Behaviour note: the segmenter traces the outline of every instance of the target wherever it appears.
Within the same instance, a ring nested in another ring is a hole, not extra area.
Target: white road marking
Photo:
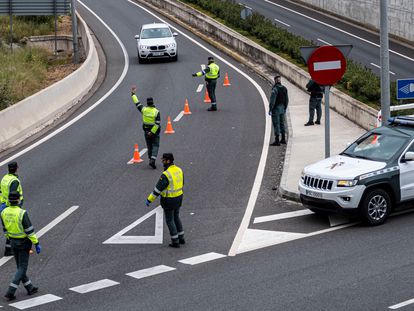
[[[197,88],[196,92],[199,93],[201,92],[204,86],[204,84],[199,84],[198,88]]]
[[[228,256],[221,254],[213,252],[211,252],[205,254],[180,260],[178,261],[181,263],[190,265],[194,265],[210,261],[226,257]]]
[[[176,270],[176,268],[171,267],[163,265],[158,265],[160,266],[156,266],[146,269],[144,269],[129,273],[125,274],[133,278],[140,279],[147,277],[152,276],[159,274]]]
[[[284,219],[290,218],[307,215],[314,214],[312,211],[305,209],[307,210],[301,210],[290,212],[283,213],[265,216],[257,217],[254,219],[253,224],[266,222]]]
[[[36,232],[37,237],[39,238],[41,237],[51,229],[67,217],[72,213],[80,207],[78,206],[73,206],[56,218],[42,229]],[[13,256],[10,256],[6,257],[2,257],[0,260],[0,266],[1,266],[11,259],[13,258]]]
[[[29,299],[10,304],[9,305],[9,306],[14,307],[20,310],[22,310],[30,308],[48,303],[56,301],[63,299],[63,298],[51,294],[47,294],[45,295],[44,295]]]
[[[173,121],[173,122],[177,122],[183,117],[184,113],[184,111],[181,111]]]
[[[332,61],[320,62],[316,62],[312,65],[314,65],[314,71],[332,70],[337,69],[341,69],[341,61],[337,60],[339,61]]]
[[[405,301],[395,305],[388,307],[390,309],[398,309],[400,308],[414,303],[414,299],[410,299],[410,300]]]
[[[246,8],[251,9],[249,10],[254,10],[252,8],[240,2],[238,4],[245,7]]]
[[[381,66],[378,65],[374,63],[370,63],[371,65],[377,68],[381,69]],[[395,75],[395,73],[391,71],[389,71],[390,74]]]
[[[154,209],[140,218],[136,221],[119,232],[105,241],[104,240],[103,244],[162,244],[163,240],[163,211],[160,205]],[[152,216],[155,215],[155,232],[153,236],[124,236],[124,234],[132,229]]]
[[[118,285],[121,283],[111,280],[107,279],[103,279],[95,282],[93,282],[75,287],[74,287],[68,289],[82,294],[83,294],[113,286]]]
[[[274,19],[275,21],[284,25],[288,27],[292,27],[290,25],[286,23],[275,18]]]
[[[229,252],[229,256],[234,256],[243,236],[245,230],[247,230],[250,220],[257,198],[263,178],[265,166],[266,166],[267,157],[271,134],[271,121],[268,115],[268,102],[267,97],[262,88],[247,74],[231,63],[203,45],[203,44],[197,41],[164,20],[160,18],[149,10],[131,0],[127,1],[140,8],[169,26],[184,37],[186,38],[206,51],[212,56],[224,63],[244,77],[256,88],[264,105],[265,121],[265,133],[263,139],[263,144],[259,164],[249,199],[243,219]]]
[[[306,18],[315,22],[323,25],[330,28],[338,31],[355,38],[379,48],[381,46],[368,40],[348,32],[336,27],[308,16],[304,14],[283,6],[279,4],[272,2],[269,0],[262,0],[265,2],[272,5],[282,8],[286,10],[294,13],[298,15]],[[390,52],[401,57],[414,62],[414,59],[402,54],[392,50],[388,50]]]
[[[330,44],[330,43],[319,38],[316,40],[319,41],[327,45],[331,46],[333,44]]]
[[[110,27],[98,16],[81,1],[79,0],[77,1],[81,4],[103,24],[115,38],[120,46],[123,52],[124,56],[124,66],[122,74],[118,80],[108,92],[95,103],[77,116],[59,128],[38,141],[10,157],[1,162],[0,161],[0,166],[2,166],[9,162],[30,151],[45,142],[52,138],[72,125],[82,118],[95,108],[100,104],[114,92],[123,81],[127,73],[129,65],[129,57],[125,48],[122,42]]]
[[[147,148],[143,148],[139,153],[141,158],[148,150],[147,149]],[[135,158],[131,158],[131,160],[127,162],[128,166],[130,164],[133,164],[133,159]]]

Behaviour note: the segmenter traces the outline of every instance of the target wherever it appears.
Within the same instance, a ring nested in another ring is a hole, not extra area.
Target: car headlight
[[[149,48],[149,46],[141,45],[140,44],[139,49],[144,50],[148,50]]]
[[[352,187],[356,185],[358,181],[359,180],[338,180],[337,185],[339,187]]]
[[[167,48],[175,48],[176,46],[176,44],[174,43],[169,43],[171,44],[167,44],[166,47]]]

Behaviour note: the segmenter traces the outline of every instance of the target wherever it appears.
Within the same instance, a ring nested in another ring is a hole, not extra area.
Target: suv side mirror
[[[177,31],[176,33],[175,31],[173,34],[173,37],[177,37],[178,35]]]
[[[139,39],[140,36],[139,35],[135,35],[134,37],[135,39]]]
[[[403,161],[401,162],[405,162],[412,161],[414,160],[414,152],[409,152],[411,151],[407,152],[406,152],[404,156],[403,156],[401,160]]]

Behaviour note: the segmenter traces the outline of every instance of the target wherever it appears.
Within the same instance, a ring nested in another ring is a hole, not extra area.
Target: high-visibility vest
[[[142,110],[143,120],[143,124],[146,125],[154,125],[155,123],[156,117],[159,112],[157,108],[149,106],[145,107],[144,106]]]
[[[219,70],[219,66],[217,64],[213,63],[212,63],[207,66],[210,68],[209,72],[207,72],[205,76],[206,76],[207,79],[216,79],[218,78]]]
[[[183,174],[182,170],[178,167],[174,165],[170,165],[167,170],[162,173],[168,178],[169,184],[167,188],[161,192],[161,196],[167,198],[173,198],[181,196],[183,193]]]
[[[19,185],[17,189],[17,190],[20,195],[20,200],[23,200],[23,193],[20,181],[14,174],[6,174],[2,179],[0,183],[1,195],[1,203],[6,203],[7,207],[8,206],[10,205],[8,199],[11,184],[15,181],[18,181]]]
[[[24,229],[22,222],[24,215],[27,212],[18,206],[9,206],[1,212],[1,216],[4,226],[6,230],[5,235],[9,238],[22,239],[28,237],[31,241],[31,242],[35,244],[39,243],[36,235],[34,231],[32,226],[28,228]],[[26,231],[31,233],[28,236],[26,233]]]

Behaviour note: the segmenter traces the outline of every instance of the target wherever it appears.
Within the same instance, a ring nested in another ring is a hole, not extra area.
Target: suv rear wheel
[[[361,213],[363,218],[367,224],[374,226],[383,224],[387,219],[391,209],[391,201],[389,196],[387,192],[381,189],[373,189],[366,192],[361,202]]]

